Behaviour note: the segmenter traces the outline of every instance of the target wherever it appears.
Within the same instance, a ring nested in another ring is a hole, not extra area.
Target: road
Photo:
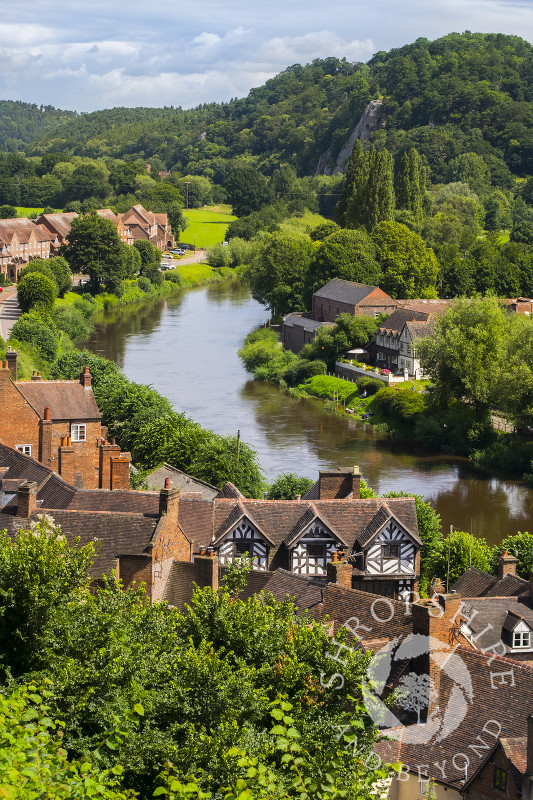
[[[21,314],[17,301],[16,287],[9,287],[4,289],[0,296],[0,336],[6,341],[12,327]]]
[[[196,250],[196,252],[182,257],[178,259],[166,258],[163,255],[161,263],[166,265],[170,265],[174,268],[185,265],[197,263],[202,263],[206,261],[207,250]]]

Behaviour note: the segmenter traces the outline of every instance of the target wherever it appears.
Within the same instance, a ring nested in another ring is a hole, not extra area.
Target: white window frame
[[[524,649],[529,649],[531,640],[531,631],[513,631],[513,650]]]
[[[71,442],[82,442],[86,441],[87,434],[86,427],[86,423],[71,423],[70,429],[71,433]]]
[[[16,449],[26,455],[31,456],[32,454],[32,445],[30,444],[18,444],[20,445],[16,445]]]

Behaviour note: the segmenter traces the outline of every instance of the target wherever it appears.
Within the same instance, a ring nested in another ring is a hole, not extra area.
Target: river
[[[251,298],[249,290],[239,282],[229,281],[189,291],[167,300],[150,301],[140,307],[108,311],[87,345],[89,349],[114,361],[131,380],[150,384],[170,400],[176,409],[184,412],[203,426],[222,434],[236,434],[240,429],[242,439],[255,447],[268,482],[285,471],[316,478],[320,469],[359,465],[362,475],[377,492],[406,491],[424,495],[440,513],[445,529],[450,525],[483,536],[492,544],[517,531],[529,530],[533,507],[533,492],[522,484],[477,470],[465,459],[425,454],[404,445],[399,446],[364,423],[325,412],[320,401],[292,399],[275,387],[250,381],[236,353],[246,334],[266,320],[268,315],[263,307]]]

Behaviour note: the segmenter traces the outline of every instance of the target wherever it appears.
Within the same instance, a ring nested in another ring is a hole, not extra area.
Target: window
[[[86,441],[86,425],[78,423],[71,423],[71,438],[73,442],[77,442]]]
[[[321,558],[325,557],[325,544],[320,544],[308,543],[307,548],[308,556],[314,558]]]
[[[32,445],[30,444],[22,444],[20,445],[16,445],[16,449],[25,454],[26,455],[31,456],[32,452]]]
[[[246,552],[251,558],[253,555],[253,540],[241,539],[235,541],[235,555],[240,556],[244,555]]]
[[[383,547],[383,557],[386,558],[397,559],[400,555],[400,544],[384,544]]]
[[[506,789],[507,783],[507,771],[499,767],[495,767],[494,771],[494,775],[493,786],[503,791],[507,790]]]
[[[530,647],[530,632],[525,632],[515,631],[513,634],[513,649],[521,649]]]

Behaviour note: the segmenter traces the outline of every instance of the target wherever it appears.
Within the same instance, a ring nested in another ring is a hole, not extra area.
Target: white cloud
[[[171,104],[189,107],[199,103],[239,96],[291,64],[330,56],[365,61],[376,51],[400,46],[423,36],[432,39],[454,30],[502,31],[533,39],[533,17],[529,0],[442,0],[430,9],[426,0],[409,0],[401,4],[396,0],[332,0],[325,10],[323,0],[269,0],[268,5],[241,0],[203,0],[202,4],[170,3],[154,0],[148,5],[137,0],[92,0],[90,15],[83,0],[63,0],[61,6],[50,0],[34,0],[31,6],[10,4],[3,11],[3,23],[0,27],[0,98],[25,100],[86,111],[111,105],[154,105]]]

